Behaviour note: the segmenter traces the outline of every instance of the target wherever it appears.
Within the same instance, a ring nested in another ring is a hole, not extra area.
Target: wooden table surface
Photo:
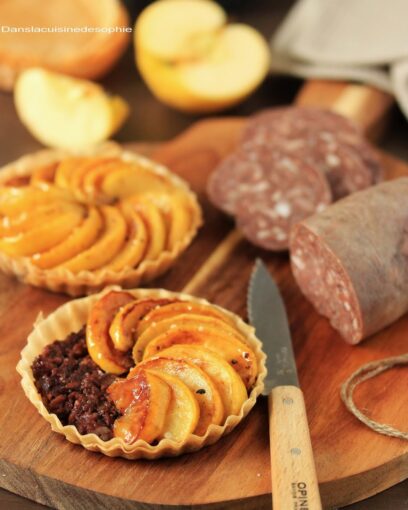
[[[102,82],[111,92],[121,94],[131,105],[130,118],[115,138],[121,142],[129,142],[138,140],[151,141],[166,141],[181,132],[200,117],[179,113],[163,105],[154,99],[140,79],[133,63],[133,50],[131,46],[114,69]],[[39,144],[35,141],[20,123],[15,112],[11,94],[0,93],[0,166],[26,153],[40,148]],[[293,2],[289,0],[251,0],[251,2],[242,0],[224,0],[223,4],[227,7],[232,19],[250,23],[264,33],[268,38]],[[224,115],[248,115],[262,108],[275,105],[291,102],[300,86],[300,80],[283,77],[269,77],[254,95],[242,104],[224,113]],[[408,510],[408,480],[365,501],[349,506],[347,510],[384,510],[389,509]],[[395,109],[389,128],[380,146],[400,158],[408,160],[408,123],[399,111]],[[45,507],[0,489],[0,510],[37,510]],[[126,1],[131,8],[133,18],[143,2]]]

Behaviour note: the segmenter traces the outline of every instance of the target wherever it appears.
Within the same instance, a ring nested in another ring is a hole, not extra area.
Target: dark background
[[[150,93],[141,80],[135,67],[132,44],[116,66],[102,82],[110,92],[120,94],[131,104],[131,113],[129,119],[115,138],[121,142],[142,141],[165,141],[177,135],[194,122],[203,117],[184,114],[171,109],[158,102]],[[269,39],[271,35],[293,2],[289,0],[225,0],[221,2],[227,10],[232,21],[236,20],[247,23],[257,28]],[[0,166],[24,154],[42,147],[31,136],[21,124],[16,115],[11,94],[0,93]],[[222,115],[249,115],[262,108],[292,102],[302,82],[293,78],[272,76],[267,78],[257,91],[241,105],[222,113]],[[347,510],[408,510],[408,481],[365,501],[351,506]],[[403,159],[408,160],[408,123],[396,107],[386,134],[379,146]],[[0,489],[0,510],[36,510],[44,507]],[[133,19],[148,2],[133,0],[125,1]]]

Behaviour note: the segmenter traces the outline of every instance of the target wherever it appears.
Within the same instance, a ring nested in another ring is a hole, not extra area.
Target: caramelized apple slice
[[[81,187],[83,194],[88,197],[89,200],[97,201],[99,203],[108,203],[112,201],[112,197],[105,196],[101,190],[101,186],[103,179],[113,171],[129,165],[118,158],[112,158],[112,160],[102,162],[97,166],[89,170],[83,179]]]
[[[88,211],[88,215],[86,219],[69,234],[63,241],[47,251],[35,254],[31,260],[33,264],[42,269],[49,269],[61,264],[88,249],[97,239],[103,227],[103,222],[99,211],[94,207],[90,207]]]
[[[142,261],[147,249],[149,240],[147,229],[145,224],[140,215],[136,210],[132,210],[128,208],[120,209],[126,221],[127,227],[127,238],[120,252],[103,268],[107,270],[120,271],[126,268],[132,268],[136,266]]]
[[[160,356],[178,359],[184,359],[199,367],[210,376],[219,391],[224,407],[224,422],[229,415],[238,415],[243,403],[247,398],[246,388],[237,372],[220,356],[214,352],[200,346],[184,345],[175,345],[161,352]]]
[[[168,409],[163,432],[162,437],[168,439],[183,443],[193,433],[197,426],[200,415],[200,409],[197,401],[193,393],[184,382],[177,377],[162,371],[155,371],[154,374],[162,379],[168,384],[172,391],[172,398]]]
[[[233,326],[234,324],[232,319],[221,311],[211,305],[197,303],[186,301],[176,301],[150,311],[139,323],[137,329],[137,337],[141,336],[146,329],[153,323],[156,323],[162,320],[170,319],[180,315],[189,313],[202,316],[215,317]]]
[[[80,157],[69,157],[71,158],[66,158],[61,161],[58,166],[55,173],[55,184],[61,188],[70,189],[70,181],[72,176],[76,169],[85,163],[90,160],[90,158]]]
[[[115,374],[120,374],[126,371],[130,365],[129,359],[125,356],[123,352],[114,349],[112,341],[109,334],[109,330],[112,320],[120,308],[135,300],[131,293],[120,291],[110,291],[101,298],[96,301],[92,307],[89,314],[86,327],[86,341],[89,354],[93,361],[104,371]]]
[[[32,172],[30,180],[30,184],[34,185],[40,183],[52,183],[55,177],[56,169],[58,165],[57,163],[50,163],[52,164],[42,166],[37,168]]]
[[[110,327],[110,335],[115,348],[122,351],[126,351],[132,348],[135,342],[135,335],[137,325],[143,316],[144,316],[151,310],[171,302],[169,299],[145,299],[131,302],[121,308],[114,318]]]
[[[209,332],[209,334],[213,333],[217,335],[222,335],[228,338],[236,339],[245,344],[245,340],[237,330],[222,320],[214,317],[190,313],[188,313],[174,316],[168,319],[164,319],[157,322],[151,323],[137,339],[135,346],[136,353],[143,353],[149,343],[157,337],[167,332],[182,330],[196,330],[203,333]]]
[[[197,425],[194,431],[195,435],[204,435],[210,424],[214,424],[219,425],[222,421],[224,415],[224,411],[222,401],[218,391],[211,379],[205,372],[195,365],[184,360],[179,360],[168,358],[159,357],[145,361],[131,370],[128,377],[131,377],[140,370],[164,372],[177,377],[189,387],[196,397],[200,410],[200,417]]]
[[[0,187],[0,214],[7,216],[12,216],[26,212],[28,210],[33,210],[37,207],[43,205],[50,205],[52,201],[59,203],[63,201],[73,202],[76,198],[69,191],[45,184],[37,187],[30,186],[22,187]]]
[[[116,380],[107,390],[116,407],[124,414],[114,422],[114,436],[123,439],[125,443],[131,444],[138,440],[143,440],[150,443],[162,437],[172,396],[172,392],[168,384],[161,378],[150,372],[140,370],[134,377],[123,380]]]
[[[142,167],[129,163],[129,164],[111,172],[105,176],[101,184],[101,189],[104,194],[108,196],[120,198],[128,197],[134,195],[149,192],[167,192],[171,189],[169,184],[164,177]]]
[[[247,389],[251,389],[256,380],[257,374],[257,362],[255,354],[250,347],[232,337],[228,337],[219,332],[215,329],[210,331],[207,327],[206,331],[201,331],[194,327],[193,328],[175,329],[169,331],[157,337],[148,344],[143,354],[143,360],[159,355],[164,350],[174,345],[191,345],[204,347],[218,354],[232,366],[240,376],[244,383]],[[136,362],[138,362],[142,354],[137,348],[137,343],[133,351],[133,356]]]
[[[51,215],[47,221],[36,226],[29,230],[10,237],[4,237],[0,239],[0,250],[11,256],[30,256],[36,253],[45,251],[50,249],[64,240],[84,219],[84,209],[81,205],[67,204],[65,209]]]
[[[86,270],[92,270],[97,269],[105,265],[115,257],[122,247],[125,241],[127,228],[123,216],[117,208],[110,206],[103,206],[99,209],[102,213],[104,221],[104,228],[101,235],[91,247],[57,267],[63,267],[74,273]]]
[[[164,218],[158,208],[148,200],[144,199],[142,195],[136,197],[132,197],[128,200],[122,202],[121,207],[121,211],[128,211],[124,214],[131,214],[132,209],[139,213],[146,225],[149,236],[149,242],[146,252],[144,256],[144,260],[154,260],[165,250],[167,233]]]

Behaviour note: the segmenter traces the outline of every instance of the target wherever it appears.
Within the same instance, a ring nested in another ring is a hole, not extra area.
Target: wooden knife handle
[[[311,510],[322,510],[317,479],[303,394],[301,390],[294,386],[281,386],[273,389],[268,398],[271,465],[273,510],[300,510],[304,508]]]

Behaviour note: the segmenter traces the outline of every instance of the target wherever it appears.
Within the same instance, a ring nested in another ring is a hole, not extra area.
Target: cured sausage
[[[354,344],[390,324],[408,311],[408,176],[377,185],[349,196],[330,206],[323,211],[299,223],[292,229],[290,239],[290,255],[293,274],[302,292],[322,315],[326,316],[347,342]]]
[[[331,186],[334,199],[339,199],[346,195],[368,187],[382,181],[382,169],[375,152],[364,139],[360,130],[349,120],[331,111],[314,108],[303,107],[287,107],[265,111],[253,117],[244,131],[242,139],[242,149],[250,153],[262,150],[268,150],[272,152],[278,147],[280,151],[284,151],[305,160],[310,164],[326,174]]]
[[[331,192],[327,181],[320,171],[298,158],[277,152],[265,155],[251,162],[257,169],[261,169],[263,175],[261,180],[252,184],[246,184],[235,210],[238,228],[242,231],[246,238],[256,245],[269,250],[276,251],[288,249],[289,235],[291,226],[316,212],[322,211],[332,201]]]

